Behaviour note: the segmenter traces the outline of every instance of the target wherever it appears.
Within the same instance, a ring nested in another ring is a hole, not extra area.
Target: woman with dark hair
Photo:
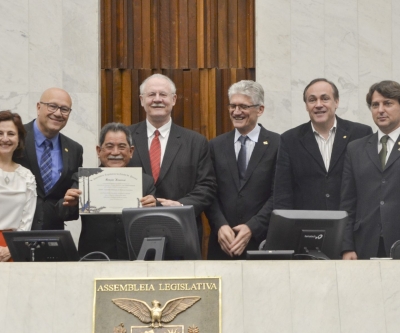
[[[35,179],[31,171],[14,162],[12,158],[20,156],[24,148],[25,130],[20,117],[17,113],[13,113],[9,111],[0,111],[0,201],[1,205],[0,214],[0,261],[10,261],[11,256],[2,234],[3,230],[12,230],[23,231],[30,230],[36,206],[36,184]]]

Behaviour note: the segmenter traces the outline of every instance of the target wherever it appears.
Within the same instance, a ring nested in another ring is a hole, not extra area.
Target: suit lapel
[[[337,127],[333,144],[331,156],[329,168],[329,172],[331,172],[343,153],[345,152],[348,143],[350,138],[351,133],[349,133],[347,128],[345,128],[345,125],[343,121],[338,117],[337,118]]]
[[[38,163],[36,152],[35,140],[34,135],[33,126],[32,126],[28,132],[27,133],[25,140],[25,147],[24,154],[26,155],[26,159],[28,160],[30,164],[30,168],[31,172],[35,175],[37,186],[37,188],[42,194],[44,197],[44,188],[43,181],[41,175],[40,169]],[[28,125],[34,124],[33,123],[33,122]]]
[[[382,171],[382,167],[377,150],[378,148],[378,133],[376,133],[370,137],[367,144],[366,149],[368,155],[371,160],[380,171]]]
[[[400,135],[395,142],[390,154],[388,160],[386,164],[385,170],[389,168],[400,156]]]
[[[322,169],[326,171],[326,168],[323,161],[322,156],[317,143],[315,137],[314,133],[312,132],[311,123],[309,122],[304,125],[304,126],[301,132],[300,137],[300,142],[315,160]]]
[[[255,145],[246,170],[246,183],[264,155],[267,151],[269,147],[268,138],[268,134],[266,130],[262,127],[261,128],[259,136],[258,141]]]
[[[141,160],[141,164],[143,168],[143,172],[147,174],[152,175],[152,173],[149,155],[148,144],[147,129],[146,122],[144,121],[140,123],[134,134],[135,153],[139,154],[139,159]]]
[[[227,136],[223,145],[224,148],[223,153],[226,159],[226,162],[230,171],[230,172],[238,190],[239,190],[241,186],[240,183],[236,156],[234,146],[234,142],[235,130],[233,130]]]
[[[62,170],[61,174],[58,180],[51,189],[50,188],[49,194],[54,191],[57,187],[58,184],[63,182],[66,176],[68,171],[69,159],[69,148],[68,143],[65,136],[60,133],[59,136],[60,143],[60,147],[62,158],[63,167]]]
[[[176,156],[176,155],[180,148],[181,144],[181,134],[178,127],[173,123],[172,122],[171,127],[171,128],[166,147],[164,155],[161,166],[160,173],[159,177],[156,183],[157,184],[164,178]]]

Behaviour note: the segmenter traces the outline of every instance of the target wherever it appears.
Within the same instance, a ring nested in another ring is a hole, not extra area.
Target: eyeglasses
[[[144,97],[152,99],[157,97],[158,94],[159,98],[164,99],[168,97],[170,95],[174,95],[174,93],[160,92],[148,92],[150,93],[145,93],[141,95],[144,96]]]
[[[235,111],[237,107],[238,107],[240,111],[245,111],[253,107],[256,107],[260,105],[258,104],[254,105],[250,105],[238,104],[239,105],[233,104],[228,104],[228,107],[229,111]]]
[[[118,151],[124,151],[128,149],[129,147],[129,145],[125,144],[117,144],[119,145],[111,144],[107,144],[101,148],[102,150],[110,152],[114,151],[115,147],[116,147]]]
[[[63,106],[62,107],[57,105],[58,104],[51,103],[39,102],[42,104],[46,105],[46,106],[48,110],[49,111],[53,113],[60,109],[61,114],[65,116],[70,114],[69,113],[73,110],[72,109],[67,107]]]

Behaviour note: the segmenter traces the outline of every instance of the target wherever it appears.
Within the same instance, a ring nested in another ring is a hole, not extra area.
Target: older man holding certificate
[[[121,214],[89,214],[87,215],[81,215],[82,225],[82,229],[79,241],[78,250],[81,257],[92,252],[99,251],[104,253],[111,259],[129,260],[125,234]],[[96,148],[101,163],[100,167],[125,167],[131,159],[134,149],[130,132],[126,126],[120,123],[109,123],[103,127],[100,133],[99,145]],[[157,205],[157,201],[154,196],[155,191],[154,182],[151,176],[142,173],[142,180],[143,196],[140,200],[141,207],[149,207]],[[76,181],[74,186],[66,192],[64,199],[64,207],[77,207],[82,191],[77,188],[78,185]]]

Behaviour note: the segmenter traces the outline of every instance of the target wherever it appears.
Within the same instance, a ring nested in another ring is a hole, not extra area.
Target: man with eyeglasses
[[[121,214],[81,215],[82,227],[79,241],[78,250],[81,257],[89,253],[97,251],[103,252],[111,259],[128,260],[129,258],[127,243]],[[101,129],[99,137],[99,144],[96,149],[100,162],[100,167],[126,167],[132,156],[134,149],[130,132],[126,126],[120,123],[108,123]],[[162,205],[154,198],[155,189],[152,177],[143,173],[142,178],[142,190],[144,197],[140,199],[142,207],[153,207],[157,205]],[[76,181],[71,188],[65,193],[63,207],[72,207],[78,213],[78,202],[81,192],[78,188],[78,184]]]
[[[257,122],[264,110],[264,90],[259,83],[248,80],[243,80],[232,85],[228,91],[229,102],[228,109],[232,123],[235,129],[227,133],[221,135],[210,141],[210,150],[217,181],[217,198],[206,212],[211,228],[208,251],[208,259],[218,260],[237,259],[246,259],[246,250],[256,250],[261,242],[266,238],[273,201],[272,193],[274,173],[279,141],[279,135],[266,129]]]
[[[339,118],[335,113],[339,105],[339,93],[335,84],[323,78],[319,78],[311,81],[304,89],[303,98],[310,121],[292,129],[282,134],[278,156],[276,170],[274,196],[274,209],[321,210],[338,210],[340,202],[340,191],[345,153],[348,143],[372,133],[372,129],[368,126]]]
[[[156,189],[156,196],[163,206],[172,206],[193,205],[197,219],[199,234],[202,232],[200,215],[211,203],[215,195],[216,187],[215,177],[209,152],[208,140],[197,132],[178,126],[172,122],[171,113],[177,97],[175,85],[171,79],[161,74],[155,74],[144,80],[140,87],[140,97],[141,103],[146,113],[146,120],[129,127],[132,134],[133,142],[136,148],[129,166],[142,167],[144,172],[153,177]]]
[[[65,90],[57,88],[51,88],[44,91],[37,105],[37,118],[24,126],[27,132],[26,141],[23,157],[15,161],[29,169],[35,175],[37,186],[37,204],[32,226],[32,230],[64,230],[64,221],[74,220],[78,219],[78,214],[65,209],[61,211],[64,194],[71,186],[78,170],[82,165],[83,147],[79,144],[59,132],[67,125],[71,110],[72,103],[70,95]]]

